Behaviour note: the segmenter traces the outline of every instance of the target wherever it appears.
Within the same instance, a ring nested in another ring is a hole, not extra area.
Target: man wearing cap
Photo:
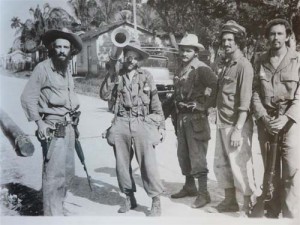
[[[193,34],[186,34],[179,44],[181,64],[181,68],[179,72],[174,78],[174,85],[175,89],[174,98],[177,111],[177,133],[178,145],[177,154],[182,173],[185,177],[185,183],[182,189],[177,193],[171,195],[171,198],[182,198],[188,196],[197,196],[191,208],[198,208],[203,206],[210,202],[210,196],[207,190],[207,176],[208,172],[206,156],[207,154],[208,142],[210,138],[210,129],[208,119],[208,108],[212,105],[215,98],[217,83],[217,78],[209,66],[198,60],[198,52],[204,50],[204,46],[198,42],[198,37]],[[198,179],[198,191],[195,182],[195,178]]]
[[[290,24],[285,19],[274,19],[267,24],[265,30],[265,36],[269,43],[269,51],[261,56],[257,61],[255,67],[254,88],[252,100],[253,112],[257,122],[258,132],[258,136],[264,161],[268,164],[267,151],[266,146],[272,142],[274,134],[278,134],[278,139],[279,153],[276,161],[275,170],[273,199],[265,203],[265,209],[267,210],[266,217],[278,218],[280,211],[283,217],[294,217],[299,216],[299,190],[300,186],[299,161],[299,155],[300,149],[298,140],[300,136],[300,90],[299,86],[300,66],[300,59],[299,54],[287,46],[290,37],[292,32]]]
[[[126,195],[125,202],[117,212],[124,213],[138,206],[134,194],[136,191],[135,183],[132,176],[131,162],[134,152],[141,171],[141,176],[146,193],[152,198],[152,204],[150,216],[161,216],[160,194],[164,191],[160,179],[156,159],[154,146],[164,139],[165,134],[165,130],[164,118],[161,103],[158,97],[158,93],[152,75],[146,71],[139,68],[139,62],[144,59],[148,58],[149,54],[141,49],[140,44],[136,41],[132,41],[123,48],[124,61],[122,68],[117,72],[117,76],[112,73],[105,80],[100,90],[100,97],[105,100],[114,99],[113,108],[115,116],[113,120],[112,125],[107,134],[108,143],[113,146],[116,159],[116,169],[120,191]],[[111,57],[111,61],[117,60]]]
[[[49,50],[49,58],[38,64],[33,71],[31,76],[23,91],[21,98],[21,104],[29,121],[34,121],[37,125],[37,135],[42,145],[44,159],[42,183],[43,197],[43,208],[45,216],[57,216],[64,215],[63,205],[66,194],[66,187],[74,174],[74,154],[75,136],[74,129],[70,121],[74,112],[79,108],[79,104],[78,99],[74,91],[74,85],[71,71],[69,65],[72,57],[81,51],[82,47],[82,42],[80,38],[66,29],[61,30],[50,30],[46,32],[42,38],[43,43]],[[53,136],[51,131],[59,124],[60,130]]]
[[[212,209],[218,212],[234,212],[239,211],[239,207],[236,197],[236,187],[244,196],[244,206],[243,204],[241,215],[246,215],[249,211],[250,197],[253,192],[253,187],[249,184],[253,180],[252,157],[251,148],[253,128],[252,118],[249,112],[252,92],[253,69],[249,61],[243,55],[242,51],[245,46],[246,38],[245,28],[239,25],[234,21],[229,21],[222,26],[221,33],[221,42],[225,55],[218,78],[218,87],[216,104],[217,108],[217,121],[216,140],[214,164],[214,170],[219,186],[225,190],[225,199]]]

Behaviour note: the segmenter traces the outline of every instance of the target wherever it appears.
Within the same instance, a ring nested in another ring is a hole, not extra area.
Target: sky
[[[39,3],[39,5],[42,11],[44,3],[48,3],[52,7],[60,7],[64,9],[72,15],[73,15],[71,7],[68,5],[67,0],[0,0],[0,55],[7,53],[13,42],[16,37],[15,34],[16,30],[10,27],[11,23],[11,19],[14,17],[19,17],[21,21],[25,23],[26,19],[33,19],[33,16],[28,12],[31,7],[35,9]]]

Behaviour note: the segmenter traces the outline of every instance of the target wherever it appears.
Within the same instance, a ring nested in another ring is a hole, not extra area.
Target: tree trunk
[[[171,43],[174,47],[175,48],[178,50],[179,48],[175,38],[175,36],[173,32],[169,32],[169,36]]]

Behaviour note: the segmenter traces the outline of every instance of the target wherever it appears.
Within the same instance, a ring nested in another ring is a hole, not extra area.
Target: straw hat
[[[149,56],[149,54],[145,51],[141,49],[141,46],[139,42],[134,40],[131,40],[133,41],[129,41],[131,42],[125,46],[123,50],[125,52],[130,50],[133,51],[137,52],[140,56],[141,56],[142,60],[147,59]]]
[[[198,48],[199,51],[201,51],[205,50],[204,46],[202,44],[198,43],[198,37],[194,34],[186,34],[182,39],[180,43],[178,43],[179,47],[182,46],[190,46]]]

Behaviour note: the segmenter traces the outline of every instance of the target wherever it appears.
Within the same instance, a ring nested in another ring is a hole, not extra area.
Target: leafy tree
[[[17,37],[16,42],[17,44],[19,39],[21,42],[21,50],[25,52],[35,52],[40,45],[41,40],[41,36],[49,29],[59,29],[63,27],[66,27],[70,29],[74,28],[74,24],[76,24],[75,19],[68,14],[64,9],[60,8],[51,8],[47,2],[43,7],[43,12],[40,8],[38,4],[36,8],[30,8],[29,11],[33,18],[27,19],[23,24],[18,17],[13,17],[11,20],[11,28],[17,29],[16,33]]]

